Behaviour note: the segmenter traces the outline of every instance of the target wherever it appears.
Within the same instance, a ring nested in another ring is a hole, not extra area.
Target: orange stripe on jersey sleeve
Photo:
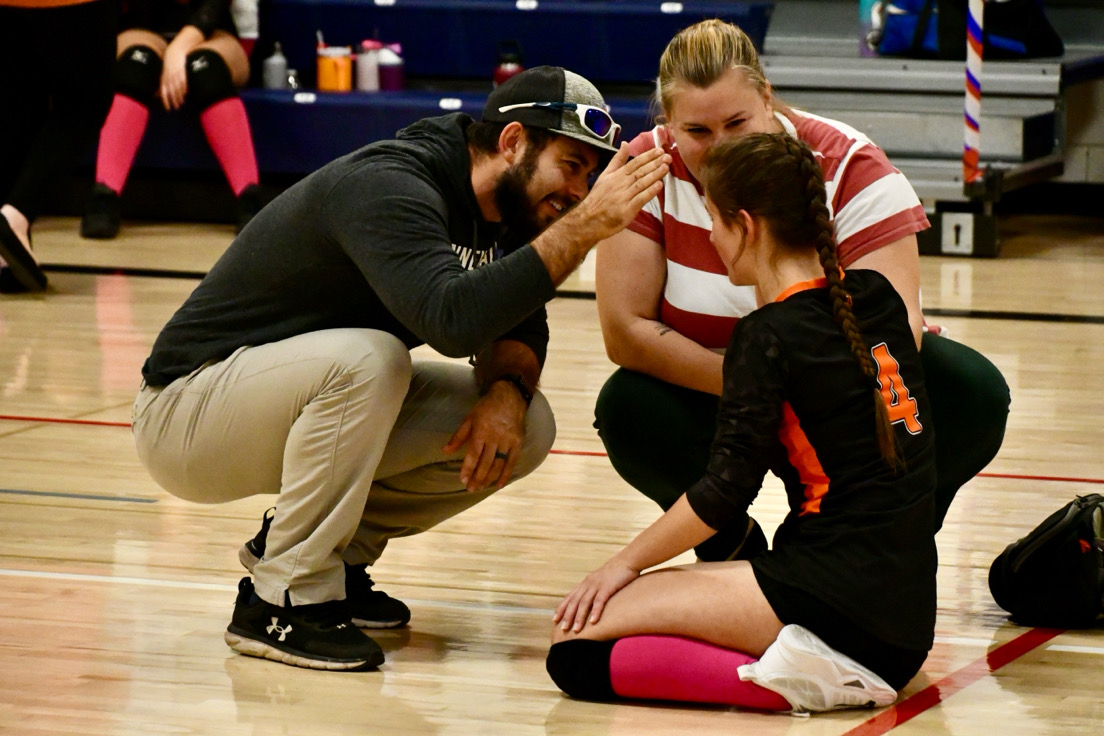
[[[804,501],[798,516],[819,513],[821,500],[829,490],[829,479],[825,473],[790,404],[786,402],[783,406],[783,415],[779,433],[780,440],[787,450],[789,461],[797,471],[800,480],[804,486]]]

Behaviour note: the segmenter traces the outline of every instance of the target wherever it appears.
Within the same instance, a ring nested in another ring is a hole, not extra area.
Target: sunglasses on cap
[[[621,126],[615,122],[609,113],[603,108],[578,103],[566,102],[529,102],[498,107],[498,113],[505,113],[512,110],[524,108],[547,108],[574,112],[581,125],[588,131],[607,144],[613,146],[617,146]]]

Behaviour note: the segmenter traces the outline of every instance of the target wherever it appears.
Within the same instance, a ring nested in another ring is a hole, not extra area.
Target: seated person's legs
[[[754,685],[740,683],[736,667],[756,660],[774,640],[783,626],[760,591],[749,563],[741,562],[698,564],[660,570],[639,576],[609,599],[597,624],[588,624],[578,633],[563,631],[561,623],[554,626],[547,666],[551,677],[564,691],[576,697],[605,700],[616,697],[688,700],[779,710],[789,709],[785,700]]]
[[[119,54],[115,66],[115,95],[101,131],[96,161],[95,184],[87,202],[81,224],[81,237],[109,239],[117,236],[121,221],[119,200],[147,125],[151,106],[160,104],[157,98],[163,66],[162,59],[167,43],[160,35],[145,30],[132,29],[120,33],[118,39]]]
[[[1010,404],[1009,388],[999,370],[987,359],[972,348],[947,338],[925,333],[920,353],[934,419],[937,475],[936,497],[936,529],[941,528],[946,513],[959,488],[983,470],[996,455],[1002,443]]]
[[[548,673],[561,689],[573,697],[592,700],[651,699],[713,703],[768,710],[821,710],[866,704],[868,699],[887,705],[919,669],[927,653],[908,652],[880,643],[815,599],[792,588],[772,584],[769,594],[760,588],[754,572],[746,562],[699,564],[662,570],[640,576],[610,599],[597,624],[588,624],[577,635],[555,626],[547,662]],[[807,624],[801,636],[782,637],[784,624],[795,620],[808,621],[819,634],[809,634]],[[760,661],[764,661],[753,678],[743,667]],[[769,599],[778,599],[784,613],[777,615]],[[760,678],[770,683],[777,691],[755,684]],[[770,652],[780,646],[787,651],[782,655]],[[837,650],[818,637],[832,639]]]
[[[260,208],[258,193],[259,174],[247,115],[237,89],[247,83],[249,75],[248,61],[238,39],[223,31],[216,31],[210,39],[187,56],[188,104],[199,112],[200,121],[208,141],[238,202],[237,228],[239,232]]]

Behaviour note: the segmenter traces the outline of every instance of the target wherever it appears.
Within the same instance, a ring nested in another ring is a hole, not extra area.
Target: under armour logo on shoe
[[[199,57],[192,59],[190,63],[190,68],[193,73],[206,69],[209,63],[205,57],[199,55]]]
[[[279,633],[278,641],[283,642],[287,634],[293,630],[293,626],[290,624],[285,627],[281,627],[278,623],[278,617],[272,617],[271,619],[272,623],[266,628],[267,634]]]

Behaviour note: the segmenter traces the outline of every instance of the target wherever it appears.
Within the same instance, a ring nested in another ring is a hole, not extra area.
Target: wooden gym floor
[[[155,486],[136,458],[127,422],[142,363],[157,332],[233,237],[229,227],[128,222],[115,242],[82,241],[74,219],[45,219],[35,227],[36,252],[50,268],[51,289],[43,296],[0,296],[0,732],[16,734],[640,734],[723,733],[815,736],[850,734],[1088,735],[1104,733],[1104,630],[1054,632],[1010,625],[987,591],[986,574],[994,555],[1076,494],[1103,490],[1104,400],[1097,387],[1104,370],[1104,220],[1020,215],[1002,218],[1003,253],[998,260],[922,258],[923,292],[929,321],[947,326],[952,337],[979,349],[1000,367],[1012,388],[1013,404],[1005,445],[990,467],[961,491],[940,534],[939,607],[936,647],[894,708],[798,718],[717,708],[575,702],[561,695],[543,671],[552,609],[561,595],[656,517],[658,511],[614,474],[591,425],[594,398],[612,367],[604,354],[592,298],[559,298],[551,304],[552,342],[543,385],[560,422],[554,453],[537,473],[429,533],[393,542],[372,573],[381,588],[409,603],[414,615],[409,628],[376,634],[389,659],[379,672],[327,674],[236,655],[222,641],[240,576],[235,550],[256,531],[269,497],[210,507],[181,502]],[[768,484],[753,511],[771,534],[785,510],[779,487]],[[585,293],[593,288],[585,265],[568,289]]]

